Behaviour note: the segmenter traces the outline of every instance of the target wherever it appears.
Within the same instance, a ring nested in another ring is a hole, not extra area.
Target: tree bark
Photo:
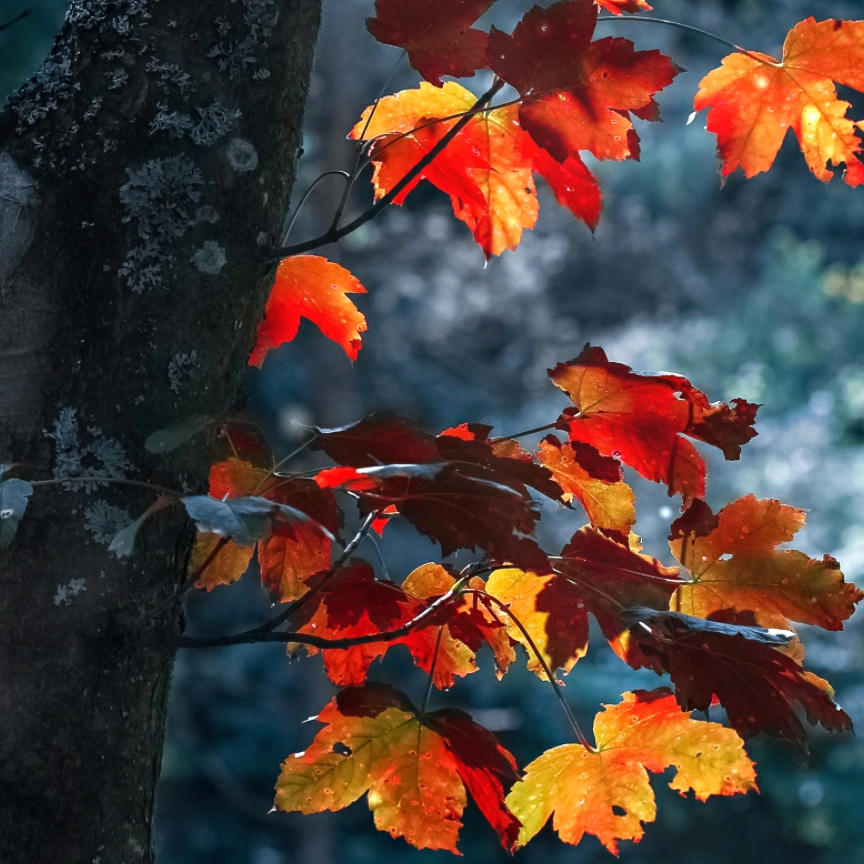
[[[106,550],[109,533],[147,508],[156,496],[127,486],[97,482],[103,476],[154,482],[179,490],[202,490],[216,434],[202,435],[170,455],[154,457],[142,448],[145,437],[174,420],[195,414],[223,418],[236,406],[238,387],[272,280],[273,266],[263,251],[281,232],[300,148],[303,110],[320,14],[320,0],[72,0],[65,27],[43,69],[11,99],[0,119],[0,461],[28,480],[92,475],[93,483],[37,487],[11,546],[0,550],[0,861],[117,864],[152,861],[151,827],[177,616],[173,612],[144,627],[128,623],[163,600],[182,581],[193,531],[179,507],[165,508],[145,523],[133,558],[119,560]]]

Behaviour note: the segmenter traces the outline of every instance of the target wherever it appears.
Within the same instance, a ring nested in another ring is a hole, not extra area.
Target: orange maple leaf
[[[854,187],[864,183],[864,163],[860,162],[861,141],[856,132],[864,125],[845,117],[850,103],[838,99],[834,82],[864,92],[864,21],[829,20],[818,22],[811,17],[795,26],[786,37],[781,61],[757,52],[731,54],[701,81],[694,105],[696,112],[708,107],[707,129],[718,136],[718,153],[723,162],[721,172],[724,177],[741,167],[748,178],[770,168],[789,129],[794,130],[810,170],[825,183],[834,176],[828,165],[846,164],[845,182]]]
[[[488,610],[481,606],[475,606],[464,597],[459,597],[444,606],[440,615],[434,617],[430,623],[436,625],[415,631],[400,641],[408,646],[418,666],[428,673],[434,669],[433,682],[438,689],[448,689],[453,686],[456,676],[463,677],[477,670],[475,655],[483,642],[490,645],[494,654],[499,678],[506,672],[515,655],[505,628]],[[417,568],[407,577],[402,587],[408,595],[428,604],[450,591],[457,579],[441,564],[429,563]],[[485,587],[481,579],[471,579],[468,587],[481,590]]]
[[[211,533],[199,532],[189,560],[188,572],[193,575],[209,560],[207,566],[195,584],[195,588],[211,590],[218,585],[229,584],[241,578],[248,568],[255,550],[255,546],[242,546],[235,542]],[[218,544],[222,544],[220,549],[215,551]],[[210,557],[216,551],[215,558]]]
[[[837,561],[827,555],[820,561],[794,550],[777,550],[778,545],[790,541],[804,524],[807,513],[774,500],[758,500],[751,494],[726,506],[715,517],[704,502],[698,501],[672,526],[670,545],[676,557],[692,575],[693,581],[678,587],[670,602],[670,608],[696,617],[707,618],[723,613],[724,619],[757,624],[768,628],[790,629],[790,621],[819,626],[829,630],[840,630],[864,595],[853,585],[845,582]]]
[[[539,209],[532,173],[532,158],[518,121],[518,106],[512,105],[477,114],[450,144],[423,171],[418,179],[426,179],[450,196],[455,215],[467,224],[488,257],[517,247],[524,229],[534,227]],[[476,96],[458,84],[449,81],[440,89],[422,81],[418,89],[404,91],[381,100],[368,108],[350,134],[351,138],[385,136],[372,148],[371,155],[376,167],[373,179],[377,199],[386,195],[456,122],[456,118],[474,107]],[[395,201],[400,204],[416,182],[409,185]]]
[[[249,362],[259,368],[269,350],[294,339],[298,332],[301,316],[311,321],[330,339],[340,345],[350,359],[355,360],[361,347],[361,333],[367,329],[366,319],[345,295],[352,293],[366,293],[365,289],[351,273],[337,264],[318,256],[302,255],[284,259],[279,266],[274,284]]]
[[[450,708],[421,715],[404,695],[384,685],[374,684],[343,690],[317,717],[325,725],[305,752],[293,754],[284,762],[276,788],[275,808],[285,811],[309,813],[341,810],[367,792],[376,827],[394,837],[401,836],[416,848],[445,849],[458,854],[456,844],[468,791],[508,849],[513,843],[520,824],[504,803],[504,788],[518,778],[515,761],[490,732],[475,724],[467,714]]]
[[[540,462],[552,472],[553,478],[563,491],[565,501],[570,502],[574,497],[578,499],[595,527],[627,536],[636,521],[635,498],[632,488],[624,482],[620,463],[609,457],[604,457],[591,445],[576,442],[562,443],[555,435],[549,435],[540,443],[537,453]]]
[[[563,841],[577,845],[586,833],[597,836],[610,852],[617,855],[618,839],[640,841],[644,831],[642,823],[655,820],[656,803],[647,772],[658,773],[674,766],[677,772],[669,786],[683,795],[692,790],[701,802],[713,795],[729,796],[756,790],[754,766],[744,751],[742,739],[733,731],[717,724],[692,720],[689,712],[682,712],[671,693],[665,688],[650,692],[623,693],[623,702],[596,716],[594,724],[595,750],[579,744],[563,745],[548,751],[526,767],[524,779],[515,785],[505,801],[523,824],[516,843],[519,848],[531,840],[554,813],[553,826]]]

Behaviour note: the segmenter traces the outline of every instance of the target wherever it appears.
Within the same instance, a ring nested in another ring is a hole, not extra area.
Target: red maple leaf
[[[682,376],[669,374],[640,374],[623,364],[609,362],[602,349],[586,345],[581,355],[573,361],[560,364],[549,372],[553,382],[570,396],[578,410],[562,417],[562,422],[568,422],[570,440],[590,444],[601,453],[621,460],[647,479],[667,484],[670,496],[680,492],[686,508],[694,498],[704,498],[706,472],[704,462],[694,447],[683,435],[698,439],[721,449],[727,460],[740,458],[741,446],[756,435],[753,425],[758,406],[736,398],[731,406],[724,403],[710,403],[705,395]]]
[[[482,549],[492,560],[542,572],[550,572],[548,560],[533,538],[535,523],[539,518],[527,490],[517,491],[507,478],[481,466],[462,462],[438,462],[424,464],[388,465],[358,469],[341,467],[323,470],[315,478],[321,488],[343,488],[360,493],[361,512],[370,513],[392,505],[420,531],[440,543],[445,557],[458,549]]]
[[[716,698],[726,711],[731,724],[742,737],[750,737],[761,732],[790,741],[802,756],[807,753],[806,734],[794,708],[800,704],[811,724],[819,723],[829,731],[852,731],[852,720],[833,702],[833,690],[827,682],[807,671],[779,649],[736,633],[714,632],[699,625],[700,620],[674,613],[652,617],[647,626],[635,625],[622,641],[626,660],[636,668],[644,666],[669,672],[676,689],[676,697],[682,708],[706,711]]]
[[[424,605],[406,594],[400,587],[389,581],[376,580],[373,569],[366,562],[355,560],[320,587],[313,578],[308,586],[316,590],[314,601],[300,608],[296,617],[296,632],[312,634],[326,638],[335,639],[372,635],[396,629],[410,620],[422,611]],[[380,641],[343,648],[323,649],[324,664],[330,681],[340,686],[364,683],[369,667],[376,658],[384,656],[390,648],[391,642]],[[306,646],[311,655],[319,650],[313,646]]]
[[[492,27],[489,45],[489,63],[494,72],[518,90],[523,98],[520,111],[520,123],[539,146],[545,149],[561,164],[578,151],[589,151],[599,159],[638,159],[638,138],[628,114],[634,112],[643,119],[657,119],[653,95],[668,85],[681,70],[667,57],[656,51],[636,51],[629,40],[609,37],[592,42],[598,9],[593,0],[560,0],[547,8],[535,6],[524,16],[511,35]]]
[[[256,343],[249,360],[250,365],[261,366],[268,350],[296,338],[302,316],[316,324],[324,335],[340,345],[350,359],[355,361],[361,346],[361,333],[367,329],[365,318],[345,295],[352,293],[365,293],[365,289],[351,273],[340,266],[319,256],[301,255],[283,259],[278,268],[274,285],[259,329]]]
[[[439,451],[435,437],[422,431],[412,422],[401,417],[373,416],[343,427],[330,429],[316,429],[316,438],[312,445],[314,449],[321,449],[336,462],[341,465],[359,468],[392,463],[420,463],[438,461]]]
[[[378,41],[405,49],[411,64],[424,78],[437,86],[441,86],[441,76],[470,77],[479,69],[485,68],[488,34],[470,27],[494,4],[495,0],[375,0],[376,17],[366,19],[369,31]]]

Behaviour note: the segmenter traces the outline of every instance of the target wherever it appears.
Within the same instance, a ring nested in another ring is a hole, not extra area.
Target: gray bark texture
[[[119,561],[106,548],[111,533],[151,505],[156,496],[145,490],[98,482],[98,477],[120,477],[202,492],[216,435],[205,435],[163,457],[145,453],[143,439],[173,421],[191,415],[227,416],[237,404],[239,386],[275,269],[263,249],[279,237],[300,151],[303,112],[320,15],[319,0],[72,0],[63,32],[41,71],[13,96],[0,119],[0,464],[14,463],[16,476],[34,480],[89,475],[94,483],[37,487],[11,545],[0,550],[0,861],[4,864],[135,864],[152,861],[151,830],[178,613],[171,613],[144,627],[128,623],[169,596],[184,577],[193,531],[179,506],[164,508],[144,525],[133,557]]]

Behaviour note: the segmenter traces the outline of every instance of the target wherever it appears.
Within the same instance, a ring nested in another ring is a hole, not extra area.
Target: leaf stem
[[[428,679],[420,711],[420,716],[425,716],[434,685],[434,677],[443,635],[444,625],[440,625],[439,628],[432,660],[429,672]]]
[[[564,420],[560,419],[554,422],[545,424],[534,428],[504,436],[489,439],[489,443],[492,444],[503,441],[512,440],[554,429],[558,429],[561,431],[566,431],[570,424],[577,416]]]
[[[589,750],[595,751],[594,747],[590,744],[580,727],[561,691],[561,687],[545,659],[537,647],[534,641],[522,623],[506,604],[487,592],[474,589],[467,589],[464,593],[476,594],[485,602],[491,602],[504,611],[519,629],[544,671],[558,699],[579,742]]]
[[[701,35],[740,52],[747,53],[745,49],[730,41],[709,31],[690,25],[667,19],[641,15],[633,17],[625,16],[604,16],[598,17],[597,21],[605,23],[613,22],[620,23],[641,22],[662,24],[668,26]]]
[[[270,255],[275,259],[281,259],[306,252],[337,241],[350,234],[375,217],[393,202],[408,185],[436,158],[470,121],[476,113],[480,112],[488,103],[504,86],[504,81],[496,78],[491,87],[478,99],[473,108],[457,121],[426,155],[416,163],[396,185],[382,198],[352,221],[342,227],[333,228],[316,238],[296,244],[271,250]]]

